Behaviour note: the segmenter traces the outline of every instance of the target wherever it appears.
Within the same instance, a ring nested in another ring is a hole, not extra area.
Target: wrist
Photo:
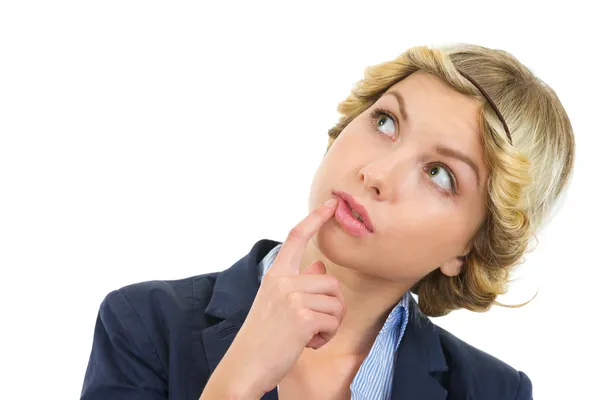
[[[215,395],[214,399],[235,400],[258,400],[266,393],[259,383],[259,377],[254,373],[238,366],[233,368],[229,368],[226,360],[224,358],[212,374],[206,387],[207,390]],[[211,395],[207,400],[213,398]]]

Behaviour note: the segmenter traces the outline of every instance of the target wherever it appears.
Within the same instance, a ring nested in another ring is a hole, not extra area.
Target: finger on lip
[[[278,272],[281,267],[288,273],[299,274],[300,270],[300,265],[304,250],[310,239],[316,234],[323,224],[327,222],[334,214],[329,211],[324,219],[323,211],[319,212],[319,207],[314,212],[312,212],[290,231],[279,252],[276,258],[276,264],[271,268]],[[336,196],[326,202],[327,209],[331,210],[335,210],[340,199]],[[334,200],[332,206],[327,205],[330,200]]]
[[[335,208],[337,205],[339,200],[337,196],[334,196],[325,202],[325,206],[329,207],[330,208]]]

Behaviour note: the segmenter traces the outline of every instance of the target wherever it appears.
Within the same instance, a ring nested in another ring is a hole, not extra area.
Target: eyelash
[[[445,196],[452,196],[457,195],[457,181],[454,174],[450,168],[445,164],[441,162],[435,162],[424,168],[428,174],[431,168],[437,167],[441,167],[445,169],[448,173],[450,177],[452,189],[449,191],[443,189],[433,183],[430,183],[437,189]],[[383,134],[379,130],[376,122],[379,117],[384,116],[388,117],[393,121],[396,126],[398,126],[398,122],[394,115],[389,112],[381,108],[377,108],[372,110],[370,114],[370,122],[374,129],[378,134]]]
[[[379,133],[377,123],[377,119],[383,115],[389,118],[393,121],[396,126],[398,126],[397,120],[394,115],[389,112],[385,110],[380,108],[375,108],[377,109],[372,110],[370,114],[371,120],[370,118],[371,123],[375,130]]]

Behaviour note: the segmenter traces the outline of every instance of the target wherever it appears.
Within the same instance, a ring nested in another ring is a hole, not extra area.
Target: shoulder
[[[210,370],[204,347],[205,337],[219,340],[217,327],[230,315],[239,315],[235,312],[252,303],[258,288],[257,262],[278,242],[265,239],[256,243],[248,254],[226,270],[175,280],[148,281],[132,284],[110,292],[101,303],[94,331],[94,337],[81,397],[88,399],[105,398],[107,393],[115,394],[110,398],[119,399],[131,398],[134,392],[138,398],[156,398],[157,392],[177,398],[189,397],[185,393],[200,393],[210,374]],[[123,387],[123,381],[129,384]]]
[[[172,376],[181,376],[180,371],[189,370],[190,331],[194,329],[203,329],[210,323],[205,316],[203,305],[210,301],[216,277],[220,273],[212,273],[174,281],[152,281],[136,283],[110,292],[101,303],[95,328],[91,354],[85,376],[81,398],[90,399],[106,398],[107,393],[111,393],[111,398],[118,399],[131,398],[135,391],[136,398],[156,398],[157,393],[166,393],[168,389],[174,393],[185,392],[187,386],[185,380],[173,381]],[[123,386],[123,382],[128,382],[128,390]]]
[[[532,398],[532,384],[528,376],[523,372],[517,370],[503,361],[469,344],[436,325],[439,332],[441,342],[451,371],[450,386],[460,386],[477,398],[487,398],[528,400]]]
[[[101,303],[95,333],[95,344],[96,352],[112,352],[117,350],[111,348],[117,344],[123,348],[119,351],[125,351],[134,354],[166,380],[173,360],[185,361],[186,355],[177,353],[189,348],[192,332],[201,331],[217,322],[205,313],[206,308],[211,299],[215,281],[219,274],[218,272],[169,281],[149,281],[132,284],[110,292]],[[108,341],[102,339],[104,336]]]
[[[199,275],[178,280],[158,280],[135,283],[112,291],[106,296],[100,307],[100,313],[112,313],[122,321],[136,320],[143,325],[156,325],[159,321],[164,326],[177,323],[179,319],[186,318],[190,313],[201,312],[205,309],[211,298],[215,282],[220,272],[214,272],[207,274]]]
[[[258,288],[258,277],[257,266],[259,262],[278,242],[264,239],[255,243],[249,253],[225,270],[190,277],[178,280],[149,281],[132,284],[113,291],[106,296],[100,308],[100,315],[119,320],[125,331],[137,333],[144,329],[147,335],[157,334],[168,334],[172,336],[187,328],[187,333],[200,331],[213,325],[244,305],[252,302]]]

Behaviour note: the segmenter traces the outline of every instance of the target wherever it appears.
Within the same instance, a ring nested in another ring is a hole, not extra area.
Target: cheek
[[[367,132],[362,132],[361,128],[353,128],[347,127],[338,137],[331,146],[330,151],[335,159],[352,159],[351,155],[353,156],[361,153],[368,149],[368,147],[365,142]]]
[[[365,146],[358,137],[350,132],[344,131],[333,143],[322,160],[315,174],[315,179],[323,182],[327,181],[338,184],[352,178],[349,174],[353,173],[359,166],[364,164],[371,157],[368,152],[369,148]]]
[[[424,200],[419,203],[406,204],[397,208],[402,212],[396,214],[381,234],[382,246],[391,250],[396,265],[403,265],[414,270],[417,275],[421,272],[426,274],[449,259],[456,256],[461,252],[469,238],[463,219],[459,217],[459,213],[447,209],[442,211],[436,208],[427,208],[428,201]]]
[[[327,200],[332,189],[339,189],[339,185],[348,180],[348,174],[352,171],[358,160],[359,155],[355,153],[355,147],[351,142],[348,137],[343,137],[340,135],[335,141],[324,156],[314,174],[310,188],[309,205],[309,213],[321,203]]]
[[[398,207],[402,212],[398,215],[390,219],[391,224],[389,224],[383,237],[409,244],[415,248],[434,247],[440,244],[448,241],[447,237],[453,236],[457,230],[456,221],[446,213],[442,213],[429,210],[424,206],[428,203],[427,199],[420,203],[415,204],[411,207],[406,205],[402,208]]]

